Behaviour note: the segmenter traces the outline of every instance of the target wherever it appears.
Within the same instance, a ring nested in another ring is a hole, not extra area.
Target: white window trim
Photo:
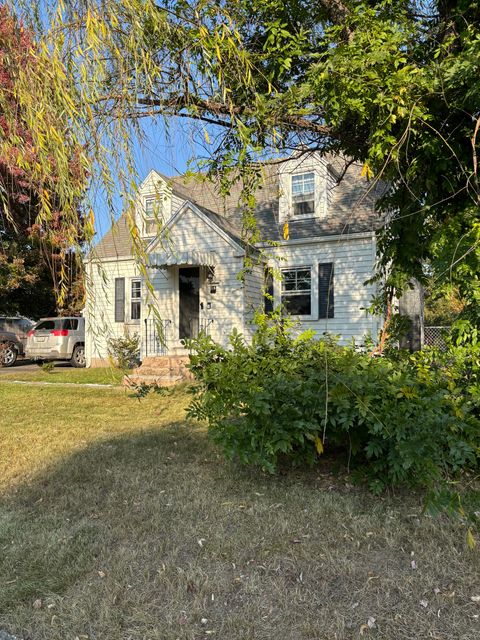
[[[309,269],[311,273],[311,288],[310,292],[311,298],[311,314],[307,315],[289,314],[287,317],[303,322],[308,321],[314,321],[318,320],[318,266],[316,262],[312,264],[282,264],[281,268],[281,272],[292,270]],[[282,305],[282,279],[274,278],[274,294],[275,308]]]
[[[290,186],[289,184],[290,192],[290,198],[289,198],[292,216],[292,219],[299,220],[310,220],[318,217],[318,193],[319,183],[318,174],[314,167],[306,168],[301,171],[297,171],[289,175]],[[294,177],[307,175],[308,174],[313,174],[314,191],[313,192],[313,201],[314,209],[312,214],[295,214],[295,203],[293,189],[293,185]]]
[[[301,220],[321,220],[332,214],[329,203],[327,167],[325,162],[315,154],[312,157],[306,158],[302,161],[296,160],[287,161],[279,173],[279,223],[282,224],[288,221],[297,223]],[[300,175],[313,172],[315,184],[314,215],[294,215],[294,211],[292,193],[292,177],[296,175]]]
[[[170,216],[171,198],[171,193],[165,186],[161,186],[157,190],[145,192],[141,194],[140,206],[141,212],[141,221],[143,232],[142,237],[153,238],[157,237],[157,230],[150,231],[148,227],[150,223],[160,222],[163,223]],[[147,201],[158,202],[157,206],[158,210],[155,213],[155,206],[152,207],[152,212],[147,214]]]
[[[128,313],[127,315],[129,323],[134,324],[140,324],[142,316],[142,283],[141,278],[137,277],[133,277],[135,278],[130,278],[129,283],[128,306]],[[140,302],[140,318],[136,319],[132,319],[132,302]],[[133,298],[132,294],[133,284],[137,282],[140,284],[140,296],[137,298]]]

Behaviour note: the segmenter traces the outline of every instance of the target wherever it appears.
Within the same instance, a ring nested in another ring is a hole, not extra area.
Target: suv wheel
[[[5,367],[9,367],[14,365],[16,361],[18,356],[18,352],[16,348],[12,344],[6,343],[7,344],[0,345],[0,349],[1,365]]]
[[[76,368],[84,368],[86,365],[85,350],[83,345],[75,346],[71,360],[71,365]]]

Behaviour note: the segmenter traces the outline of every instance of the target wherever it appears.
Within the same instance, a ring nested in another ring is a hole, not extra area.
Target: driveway
[[[0,376],[4,374],[10,374],[20,372],[38,371],[42,368],[36,364],[28,360],[18,359],[14,366],[8,367],[0,367]],[[55,363],[55,367],[71,367],[70,363],[62,362]]]

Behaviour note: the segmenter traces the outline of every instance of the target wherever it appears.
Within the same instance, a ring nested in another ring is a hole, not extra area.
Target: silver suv
[[[85,320],[81,317],[62,317],[58,318],[45,318],[40,320],[29,333],[26,348],[26,357],[40,364],[48,360],[65,360],[70,361],[73,367],[81,368],[86,366],[85,351]]]

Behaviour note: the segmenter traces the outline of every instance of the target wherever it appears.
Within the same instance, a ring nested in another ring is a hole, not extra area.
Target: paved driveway
[[[18,359],[14,366],[8,367],[0,367],[0,376],[4,374],[9,374],[19,372],[39,371],[40,367],[36,364],[28,360]],[[55,363],[55,367],[71,367],[70,363],[60,362]]]

